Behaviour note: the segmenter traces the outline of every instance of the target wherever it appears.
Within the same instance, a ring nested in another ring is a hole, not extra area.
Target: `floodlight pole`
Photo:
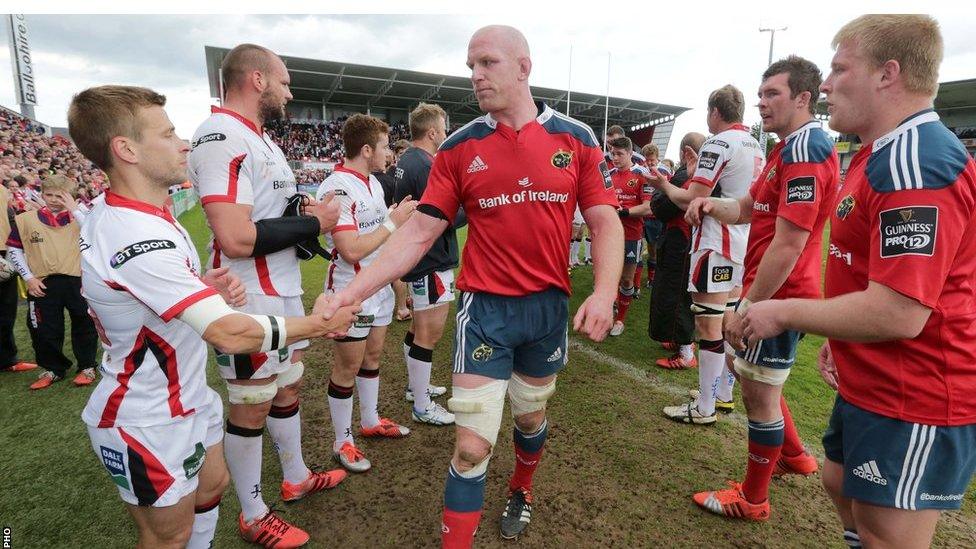
[[[773,57],[775,33],[778,31],[785,31],[788,27],[784,26],[779,28],[760,28],[759,32],[770,32],[770,42],[767,67],[772,64]],[[767,141],[766,134],[763,128],[763,123],[761,118],[760,121],[760,127],[759,136],[764,157],[766,154]]]
[[[610,73],[612,53],[608,52],[607,73],[607,83],[605,105],[605,116],[603,132],[603,137],[604,145],[603,147],[605,154],[608,150],[608,145],[606,141],[606,136],[608,128],[609,104],[610,78],[611,71]]]
[[[568,74],[567,93],[566,116],[570,116],[571,94],[572,71],[573,51],[573,46],[572,41],[570,45],[569,60],[569,69]]]

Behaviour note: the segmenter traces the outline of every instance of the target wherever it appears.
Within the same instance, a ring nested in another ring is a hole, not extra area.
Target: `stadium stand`
[[[80,201],[86,204],[103,192],[106,182],[104,174],[85,159],[70,141],[60,136],[49,137],[43,126],[9,110],[0,108],[0,181],[11,190],[14,198],[11,204],[20,211],[38,206],[40,179],[47,174],[57,174],[66,176],[79,184],[77,193]]]

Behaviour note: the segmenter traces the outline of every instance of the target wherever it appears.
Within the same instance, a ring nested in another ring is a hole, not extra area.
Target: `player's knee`
[[[504,406],[504,398],[508,382],[504,380],[492,380],[480,387],[474,388],[465,388],[457,386],[452,387],[452,396],[448,402],[448,407],[455,415],[455,424],[459,427],[466,429],[470,434],[462,430],[458,431],[458,449],[469,449],[479,438],[483,440],[489,452],[496,442],[501,423]]]
[[[300,389],[303,381],[304,365],[302,361],[293,362],[287,370],[279,374],[276,379],[277,393],[274,400],[274,405],[285,405],[290,404],[299,397]]]
[[[278,391],[276,380],[271,380],[260,384],[249,384],[245,385],[232,383],[228,383],[228,399],[231,405],[244,405],[248,408],[263,409],[265,415]]]
[[[459,439],[458,447],[456,452],[455,467],[459,473],[467,473],[479,468],[487,469],[487,463],[492,453],[492,448],[485,440],[471,440],[466,443],[462,443]]]
[[[157,525],[152,526],[150,531],[141,533],[139,547],[156,547],[170,549],[184,548],[189,541],[192,534],[192,526],[193,520],[190,521],[175,521],[165,527]]]
[[[553,395],[556,389],[556,380],[555,376],[549,383],[542,385],[531,385],[515,374],[508,385],[508,394],[511,404],[512,415],[523,432],[532,432],[540,426],[545,417],[545,412],[548,399]]]

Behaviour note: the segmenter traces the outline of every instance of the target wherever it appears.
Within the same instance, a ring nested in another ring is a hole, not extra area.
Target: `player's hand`
[[[692,200],[688,206],[685,215],[685,221],[692,226],[700,226],[705,216],[711,213],[713,209],[713,205],[708,197],[700,197]]]
[[[658,170],[646,170],[646,173],[641,174],[649,185],[655,189],[660,189],[668,180],[666,176]]]
[[[820,349],[818,356],[817,363],[820,374],[826,384],[835,390],[838,390],[838,379],[836,366],[832,357],[832,353],[828,342],[825,342]]]
[[[743,328],[742,317],[738,314],[734,312],[726,316],[728,319],[724,327],[724,338],[735,350],[743,351],[747,348],[743,342]]]
[[[339,200],[335,199],[335,193],[330,191],[323,196],[321,201],[310,199],[309,203],[304,206],[304,214],[314,216],[318,219],[320,226],[320,234],[324,234],[329,232],[337,225],[340,213],[340,207]]]
[[[246,304],[246,300],[245,287],[238,276],[230,272],[228,266],[215,269],[211,269],[202,278],[203,282],[217,290],[220,295],[229,306],[234,307],[240,307]]]
[[[786,314],[783,300],[766,300],[761,302],[752,304],[748,309],[742,320],[743,335],[746,346],[751,347],[761,340],[773,337],[783,332],[786,327]]]
[[[28,294],[34,297],[40,298],[46,295],[44,291],[46,287],[40,278],[35,277],[25,282],[26,283]]]
[[[606,299],[594,294],[588,297],[579,308],[574,318],[573,325],[574,331],[584,334],[593,341],[600,342],[607,336],[613,321],[613,299]]]
[[[318,296],[313,306],[313,314],[320,315],[327,320],[331,319],[341,307],[359,304],[359,300],[344,290],[337,293],[323,293]]]
[[[685,146],[682,152],[683,158],[686,168],[687,174],[689,179],[693,177],[697,167],[699,155],[691,146]]]
[[[391,207],[388,214],[390,219],[397,227],[401,227],[409,218],[416,209],[419,201],[413,200],[409,194],[401,201]]]
[[[60,200],[63,208],[71,212],[75,211],[78,207],[78,204],[75,198],[69,192],[65,191],[61,191],[58,193],[58,197]]]
[[[332,339],[342,338],[347,335],[348,331],[362,309],[362,305],[358,302],[353,305],[340,308],[331,319],[325,320],[326,331],[325,338]]]

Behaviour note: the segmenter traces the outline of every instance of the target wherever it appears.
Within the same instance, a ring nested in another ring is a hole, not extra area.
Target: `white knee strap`
[[[503,413],[506,388],[509,382],[505,380],[493,380],[479,388],[469,389],[452,386],[452,396],[448,401],[448,407],[455,415],[455,425],[470,429],[494,446],[497,440]]]
[[[248,405],[259,404],[272,400],[278,392],[278,386],[276,381],[272,380],[264,385],[241,385],[228,383],[228,399],[231,404],[244,404]]]
[[[302,361],[292,363],[288,370],[282,372],[277,375],[276,384],[277,388],[282,388],[294,384],[302,378],[304,371],[304,365]]]
[[[691,311],[694,316],[713,317],[720,317],[724,316],[725,308],[725,304],[703,303],[693,302],[690,308]]]
[[[554,393],[556,389],[556,382],[555,378],[548,384],[541,386],[530,385],[517,376],[513,375],[508,387],[508,393],[511,404],[511,410],[513,417],[518,417],[541,410],[545,410],[547,401]]]

